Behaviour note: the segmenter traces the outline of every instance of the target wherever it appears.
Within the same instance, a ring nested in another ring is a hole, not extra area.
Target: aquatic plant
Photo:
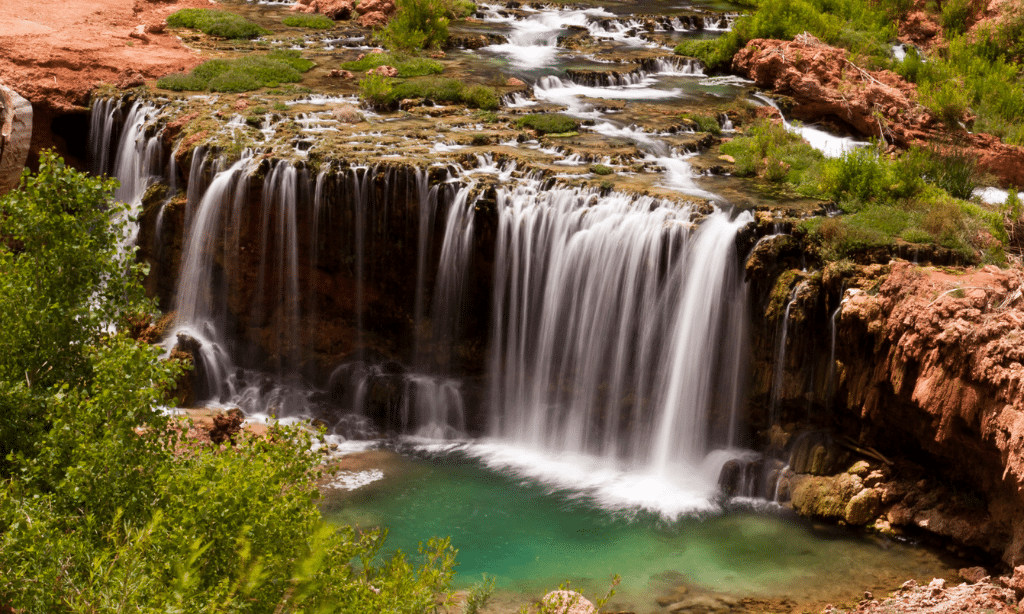
[[[433,59],[413,56],[401,53],[370,53],[358,60],[341,64],[341,68],[350,71],[362,72],[384,65],[392,66],[397,69],[399,77],[409,78],[443,73],[443,64]]]
[[[188,8],[179,10],[167,17],[167,25],[171,27],[190,28],[199,30],[208,35],[229,39],[252,39],[272,33],[271,32],[248,20],[236,14],[213,9]]]
[[[542,134],[560,134],[575,131],[579,129],[579,121],[566,115],[557,113],[546,113],[542,114],[531,114],[525,115],[516,120],[516,125],[520,128],[531,128]]]
[[[301,81],[301,73],[308,71],[315,63],[301,58],[298,51],[290,50],[276,50],[263,55],[253,55],[231,60],[216,59],[205,62],[188,73],[177,73],[163,77],[157,81],[157,87],[177,91],[192,91],[241,92],[251,91],[264,87],[276,87],[283,83],[292,83]]]

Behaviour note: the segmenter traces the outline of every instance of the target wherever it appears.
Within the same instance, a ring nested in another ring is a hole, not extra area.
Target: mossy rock
[[[846,473],[835,476],[808,476],[792,480],[792,508],[803,516],[836,520],[846,520],[848,507],[853,498],[864,490],[863,482],[860,477]],[[859,505],[869,502],[860,502]]]

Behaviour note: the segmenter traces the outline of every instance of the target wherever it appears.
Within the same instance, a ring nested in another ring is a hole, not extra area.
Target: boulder
[[[598,611],[594,604],[587,599],[581,594],[575,591],[567,590],[558,590],[547,593],[543,598],[542,602],[544,606],[544,611],[550,614],[597,614]]]
[[[12,89],[0,84],[0,194],[5,193],[18,185],[27,157],[31,141],[33,120],[33,110],[31,104]]]
[[[379,75],[385,77],[398,77],[398,72],[396,68],[391,66],[386,65],[382,65],[375,68],[371,69],[366,72],[367,75]]]
[[[313,5],[318,12],[334,20],[346,20],[350,18],[354,9],[354,4],[353,0],[313,0]]]
[[[361,27],[370,28],[379,28],[387,25],[390,16],[381,12],[374,12],[372,13],[367,13],[359,17],[358,23]]]
[[[394,0],[361,0],[355,8],[355,10],[358,14],[363,16],[374,13],[381,13],[389,17],[395,13],[397,9]]]
[[[208,434],[213,443],[218,444],[228,441],[234,442],[234,437],[241,429],[244,419],[244,415],[240,409],[236,408],[232,408],[225,412],[213,416],[213,421],[214,425]]]

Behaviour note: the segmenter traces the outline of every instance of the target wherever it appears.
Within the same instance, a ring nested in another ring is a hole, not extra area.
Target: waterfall
[[[692,212],[654,199],[614,193],[603,197],[590,190],[564,188],[541,191],[536,183],[527,183],[498,193],[499,221],[492,322],[489,395],[492,435],[534,449],[591,455],[664,474],[681,465],[694,466],[707,454],[711,437],[707,423],[714,405],[736,402],[726,391],[737,378],[743,349],[736,336],[727,334],[731,323],[745,317],[734,235],[750,218],[746,213],[732,220],[724,212],[716,212],[696,228],[689,221]]]
[[[798,296],[799,290],[805,282],[801,281],[794,286],[786,305],[780,325],[779,341],[778,350],[774,365],[769,417],[769,424],[773,425],[778,423],[779,418],[778,411],[778,406],[782,396],[783,389],[790,311]]]

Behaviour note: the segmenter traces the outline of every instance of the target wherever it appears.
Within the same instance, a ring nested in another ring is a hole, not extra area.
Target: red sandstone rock
[[[526,83],[517,78],[513,77],[509,77],[506,82],[506,85],[512,87],[525,87]]]
[[[899,37],[901,41],[924,47],[930,46],[937,35],[941,34],[941,27],[934,19],[934,17],[923,11],[916,11],[908,14],[906,18],[899,23]]]
[[[366,72],[367,75],[378,75],[386,77],[398,77],[398,72],[396,68],[391,66],[386,65],[382,65],[375,68],[371,69]]]
[[[374,12],[372,13],[367,13],[359,17],[358,23],[361,27],[370,28],[379,28],[387,25],[390,16],[381,12]]]
[[[381,13],[387,16],[393,15],[397,9],[394,0],[361,0],[354,10],[359,14],[364,15],[374,13]]]
[[[956,275],[897,261],[875,295],[852,290],[840,313],[839,376],[847,394],[847,404],[871,430],[903,428],[903,436],[916,438],[916,443],[983,497],[964,499],[927,480],[922,483],[891,483],[880,485],[887,521],[893,525],[917,526],[965,545],[1001,553],[1006,563],[1024,564],[1024,519],[1018,511],[1024,507],[1024,350],[1024,270],[1001,270],[993,266]],[[863,351],[865,339],[874,340],[869,359]]]
[[[351,18],[354,8],[354,4],[353,0],[313,0],[313,5],[317,11],[326,16],[336,20],[343,20]]]
[[[842,612],[855,612],[861,614],[952,614],[986,612],[992,614],[1009,614],[1017,612],[1016,598],[1013,591],[987,582],[949,586],[941,579],[935,579],[926,586],[919,586],[916,582],[910,581],[886,598],[866,598],[853,610],[839,609],[832,606],[826,607],[822,614],[838,614]]]

